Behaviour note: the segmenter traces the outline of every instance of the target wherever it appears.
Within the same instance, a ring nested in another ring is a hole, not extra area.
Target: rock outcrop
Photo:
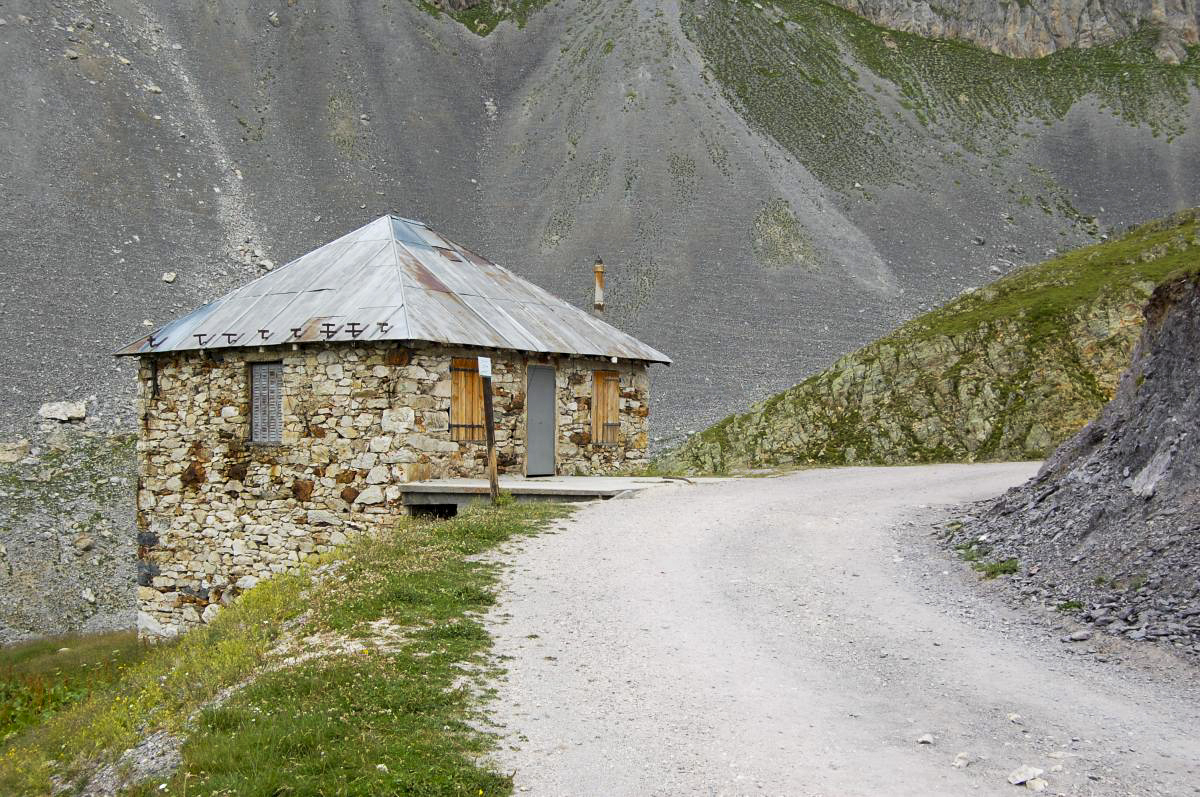
[[[85,424],[48,420],[42,428],[15,442],[0,443],[0,644],[35,636],[80,631],[104,631],[132,627],[135,617],[134,592],[136,541],[131,532],[136,477],[133,434],[111,435]]]
[[[1159,641],[1192,654],[1200,653],[1200,382],[1200,270],[1194,263],[1190,271],[1159,286],[1145,309],[1145,326],[1129,369],[1123,374],[1117,395],[1097,419],[1057,450],[1035,478],[995,501],[983,515],[950,537],[954,545],[994,560],[1018,560],[1018,574],[1029,582],[1022,591],[1047,598],[1110,635]]]
[[[909,323],[896,332],[845,357],[825,371],[697,435],[663,460],[692,471],[719,472],[765,466],[800,464],[888,464],[939,461],[968,461],[1042,458],[1093,418],[1113,395],[1140,332],[1143,305],[1159,281],[1200,254],[1196,210],[1135,229],[1122,239],[1080,250],[1017,273]]]
[[[1068,47],[1084,48],[1110,43],[1133,35],[1145,28],[1153,28],[1157,35],[1156,54],[1165,62],[1178,63],[1187,58],[1186,45],[1200,42],[1200,11],[1195,0],[1027,0],[1008,2],[973,0],[951,4],[932,3],[925,0],[832,0],[837,4],[882,26],[931,38],[956,39],[972,43],[996,53],[1017,57],[1040,57]]]

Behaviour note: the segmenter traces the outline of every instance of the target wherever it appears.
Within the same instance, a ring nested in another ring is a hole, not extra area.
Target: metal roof
[[[536,352],[602,356],[670,364],[669,357],[505,269],[448,240],[421,223],[389,214],[298,258],[160,328],[115,353],[125,355],[313,342],[420,341]]]

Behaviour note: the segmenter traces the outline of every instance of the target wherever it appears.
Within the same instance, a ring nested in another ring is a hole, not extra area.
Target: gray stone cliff
[[[960,0],[954,3],[932,3],[927,0],[832,0],[837,4],[882,26],[927,37],[968,41],[995,53],[1018,57],[1040,57],[1068,47],[1088,47],[1105,44],[1133,35],[1149,25],[1155,27],[1160,35],[1155,52],[1164,60],[1175,64],[1187,57],[1184,44],[1195,44],[1200,38],[1200,14],[1195,0],[1029,0],[1006,2],[990,0]]]
[[[977,521],[967,523],[951,540],[959,546],[974,546],[980,555],[992,560],[1017,559],[1024,592],[1044,595],[1106,633],[1136,640],[1152,640],[1190,654],[1200,654],[1200,381],[1200,274],[1193,272],[1160,285],[1146,307],[1144,331],[1116,395],[1097,419],[1058,449],[1034,479],[997,499]]]

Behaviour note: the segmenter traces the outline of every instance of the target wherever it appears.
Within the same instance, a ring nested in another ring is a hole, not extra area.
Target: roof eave
[[[200,352],[227,349],[250,348],[262,348],[271,349],[307,343],[327,343],[335,345],[350,344],[354,341],[341,340],[335,341],[298,341],[268,344],[264,346],[231,345],[227,346],[175,348],[159,352],[146,348],[153,335],[146,335],[111,353],[115,357],[143,356],[164,353]],[[656,350],[652,350],[655,356],[633,357],[626,355],[587,354],[578,352],[526,352],[531,353],[581,357],[597,357],[604,358],[615,357],[623,360],[670,366],[673,362],[670,358]],[[378,338],[365,342],[378,343],[386,342],[399,343],[420,343],[447,346],[460,346],[468,348],[498,348],[496,347],[482,347],[472,344],[461,344],[411,338]],[[499,347],[498,350],[521,352],[525,350]]]

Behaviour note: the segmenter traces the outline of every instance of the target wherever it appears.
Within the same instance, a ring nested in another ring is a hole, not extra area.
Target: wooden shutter
[[[451,396],[450,423],[451,439],[457,441],[480,441],[485,439],[482,380],[478,371],[478,361],[474,358],[453,358],[451,365]]]
[[[253,442],[268,443],[279,443],[282,439],[282,398],[283,384],[281,363],[256,363],[251,365],[251,438]]]
[[[620,426],[619,419],[619,373],[615,371],[598,371],[594,372],[592,411],[592,438],[594,443],[604,445],[616,445],[619,441]]]

